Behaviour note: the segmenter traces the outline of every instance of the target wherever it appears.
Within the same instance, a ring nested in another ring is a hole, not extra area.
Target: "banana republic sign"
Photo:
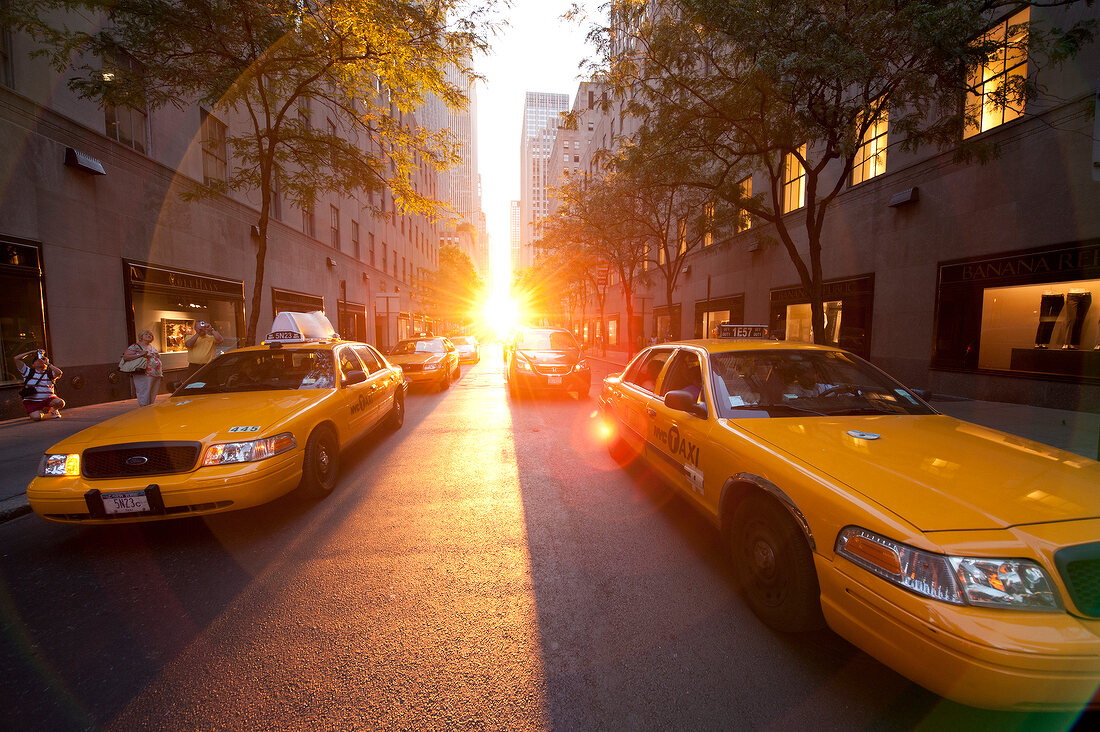
[[[1100,240],[1077,246],[1061,246],[1056,248],[1026,252],[958,263],[940,265],[940,286],[953,285],[979,284],[986,286],[993,284],[1035,284],[1065,280],[1100,278]]]

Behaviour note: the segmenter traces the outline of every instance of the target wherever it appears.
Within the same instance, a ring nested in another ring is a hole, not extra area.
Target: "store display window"
[[[154,345],[161,353],[165,371],[187,368],[187,353],[184,342],[194,331],[197,321],[210,322],[225,340],[215,348],[218,354],[242,345],[244,327],[243,282],[228,280],[131,262],[125,264],[128,303],[133,316],[132,335],[149,328],[154,334]]]
[[[3,238],[0,242],[0,385],[21,384],[22,378],[15,370],[14,356],[36,348],[47,348],[42,275],[39,262],[39,250],[36,246],[20,244]]]
[[[1087,360],[1100,359],[1100,326],[1098,322],[1100,307],[1093,307],[1094,292],[1100,298],[1100,280],[1082,281],[994,288],[984,290],[978,360],[978,368],[989,369],[1086,375]],[[1082,355],[1080,351],[1092,351],[1096,354]]]
[[[823,283],[825,342],[829,345],[838,346],[869,359],[874,290],[874,275],[865,275],[860,277]],[[783,340],[801,343],[814,343],[811,310],[807,291],[801,287],[775,290],[771,292],[769,331],[772,336]]]
[[[987,258],[941,264],[936,327],[936,348],[932,366],[942,368],[1075,377],[1100,378],[1100,306],[1094,302],[1100,298],[1100,243],[1090,242],[1006,254]]]

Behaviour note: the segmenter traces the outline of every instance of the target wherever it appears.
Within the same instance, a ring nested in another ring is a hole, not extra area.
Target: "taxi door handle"
[[[647,407],[647,413],[649,417],[654,418],[658,415],[657,414],[656,410],[651,407]]]

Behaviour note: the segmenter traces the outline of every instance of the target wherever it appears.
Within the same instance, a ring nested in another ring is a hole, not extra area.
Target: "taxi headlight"
[[[919,595],[953,604],[1044,611],[1061,611],[1063,605],[1050,577],[1040,565],[1029,559],[950,556],[925,551],[891,540],[859,527],[849,526],[840,532],[836,544],[837,554],[889,581]]]
[[[44,454],[40,462],[37,472],[38,477],[75,476],[80,475],[80,453],[72,454]]]
[[[426,371],[430,371],[439,369],[442,363],[438,362],[431,362],[423,364],[423,369]]]
[[[287,451],[296,446],[296,441],[291,433],[287,432],[275,436],[258,440],[217,444],[209,446],[204,454],[203,466],[210,466],[234,463],[254,462],[269,458]]]

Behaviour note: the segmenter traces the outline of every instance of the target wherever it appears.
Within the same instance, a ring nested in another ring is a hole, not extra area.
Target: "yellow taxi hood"
[[[915,416],[881,416],[748,419],[730,420],[731,424],[756,436],[797,459],[812,470],[822,472],[885,507],[923,531],[948,530],[972,530],[1100,517],[1100,463],[1053,447],[941,415]],[[861,432],[879,436],[873,439],[857,435]]]
[[[89,446],[139,441],[179,440],[184,441],[207,441],[246,440],[266,436],[270,428],[287,420],[299,411],[332,394],[332,390],[312,389],[296,391],[262,391],[241,393],[182,396],[159,402],[156,406],[137,408],[80,432],[58,443],[50,452],[74,452]]]

